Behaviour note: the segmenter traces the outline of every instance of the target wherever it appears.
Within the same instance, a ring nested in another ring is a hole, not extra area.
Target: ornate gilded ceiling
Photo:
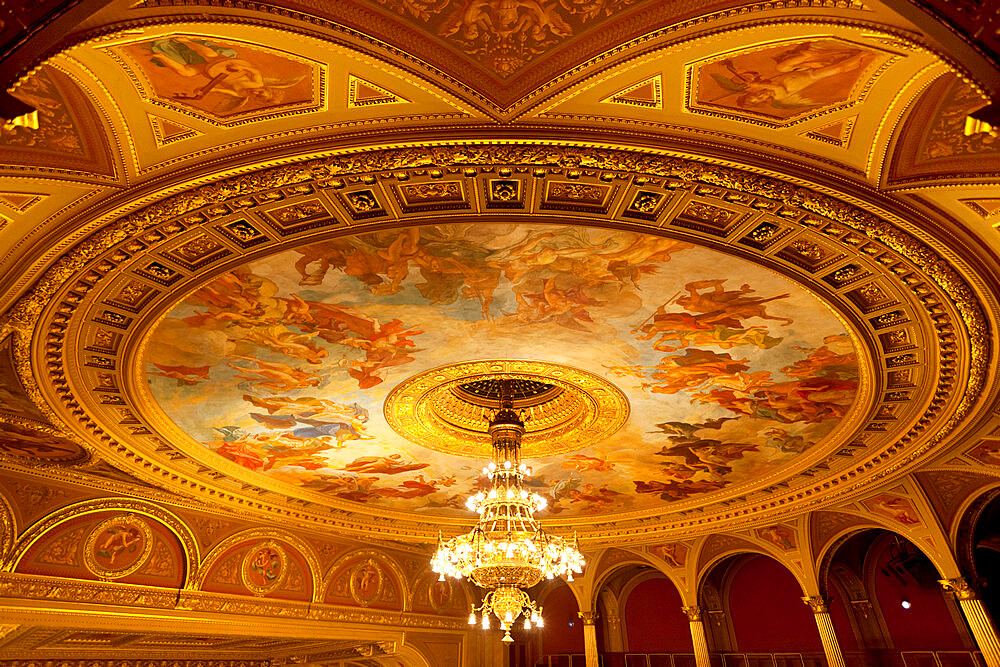
[[[5,463],[61,465],[83,476],[105,464],[152,486],[217,506],[308,526],[421,541],[469,522],[457,501],[475,487],[482,441],[449,387],[496,370],[553,382],[565,391],[556,407],[579,420],[539,416],[534,479],[553,509],[542,519],[597,543],[625,534],[649,542],[718,525],[761,526],[825,505],[874,498],[918,466],[960,455],[973,435],[988,431],[994,388],[996,161],[996,130],[965,119],[983,99],[981,85],[938,46],[880,3],[672,3],[617,0],[488,3],[447,0],[344,0],[335,17],[315,3],[220,7],[161,1],[110,8],[19,80],[12,92],[38,112],[0,130],[1,428]]]
[[[851,338],[835,315],[800,287],[748,263],[673,238],[550,224],[465,224],[400,228],[315,243],[240,266],[197,290],[160,320],[146,343],[147,378],[156,403],[187,435],[221,456],[269,478],[329,497],[424,512],[461,515],[481,476],[481,465],[457,457],[490,458],[484,415],[460,409],[442,381],[470,382],[499,372],[564,382],[563,404],[530,416],[525,455],[535,459],[535,476],[556,515],[605,515],[648,508],[756,480],[824,441],[850,413],[859,389],[858,363]],[[578,201],[599,186],[555,181],[545,191],[549,201]],[[464,189],[462,181],[445,181],[401,189],[439,200]],[[688,205],[689,216],[738,218],[723,209]],[[403,381],[418,373],[425,378],[412,390]],[[505,364],[486,361],[492,356],[526,359]],[[171,442],[182,438],[181,433],[164,433]],[[271,215],[297,209],[284,205]]]

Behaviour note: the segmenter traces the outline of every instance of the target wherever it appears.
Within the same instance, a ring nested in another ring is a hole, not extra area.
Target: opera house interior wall
[[[1000,667],[1000,230],[1000,3],[981,0],[0,0],[0,667]],[[523,528],[497,538],[498,516]]]

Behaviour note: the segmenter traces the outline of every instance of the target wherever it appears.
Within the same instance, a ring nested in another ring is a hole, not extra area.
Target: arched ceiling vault
[[[154,486],[273,520],[420,542],[470,522],[457,501],[476,487],[475,436],[453,390],[463,381],[496,371],[549,383],[564,393],[538,419],[536,482],[553,504],[545,522],[597,544],[627,536],[640,541],[760,525],[871,494],[929,462],[957,456],[993,425],[999,158],[995,129],[969,116],[986,103],[988,87],[900,14],[878,2],[662,3],[638,0],[460,5],[449,0],[343,0],[337,16],[291,0],[273,5],[108,4],[10,87],[13,96],[37,110],[0,130],[0,334],[3,369],[27,397],[0,415],[9,438],[64,437],[50,461],[83,472],[108,463]],[[433,421],[445,436],[418,432]]]

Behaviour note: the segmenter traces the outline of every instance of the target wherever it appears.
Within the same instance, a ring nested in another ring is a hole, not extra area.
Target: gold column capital
[[[598,616],[597,611],[578,611],[578,615],[582,620],[585,625],[595,625],[596,620]]]
[[[703,611],[702,607],[698,606],[686,606],[681,609],[687,616],[691,622],[702,621],[703,619]]]
[[[821,596],[807,596],[801,598],[804,604],[806,604],[815,614],[824,613],[830,613],[829,605],[830,599],[827,597],[819,595]]]
[[[974,585],[969,582],[963,577],[939,580],[939,583],[944,591],[953,593],[958,600],[968,600],[979,599],[978,591]]]

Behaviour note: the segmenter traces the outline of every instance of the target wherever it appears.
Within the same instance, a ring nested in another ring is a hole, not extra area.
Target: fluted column
[[[682,607],[684,612],[688,617],[690,624],[690,630],[692,637],[693,649],[696,662],[696,667],[710,667],[710,657],[708,647],[707,638],[703,621],[703,612],[701,607],[697,606]]]
[[[802,597],[803,602],[808,605],[813,612],[827,661],[829,667],[846,667],[842,651],[837,638],[830,613],[828,600],[822,596]]]
[[[996,627],[985,608],[977,590],[963,578],[945,579],[939,582],[944,590],[954,594],[964,615],[985,662],[988,667],[1000,667],[1000,641]]]
[[[599,667],[599,663],[596,630],[596,625],[597,613],[593,611],[579,611],[578,616],[583,620],[585,659],[586,667]]]

